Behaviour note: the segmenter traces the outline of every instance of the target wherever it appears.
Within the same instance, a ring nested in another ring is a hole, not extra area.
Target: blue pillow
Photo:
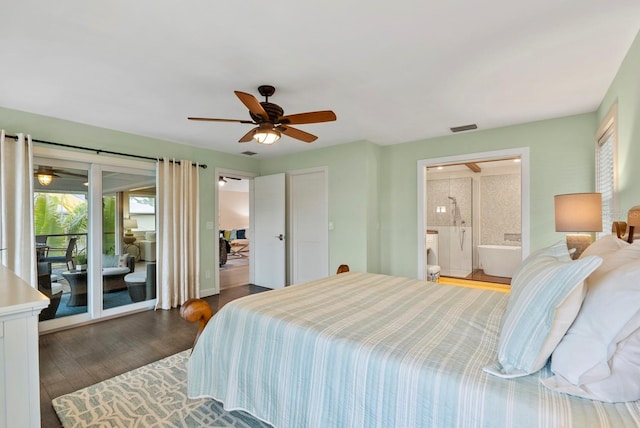
[[[602,262],[602,257],[590,256],[573,261],[570,257],[564,240],[552,246],[533,253],[523,261],[512,279],[510,299],[502,323],[498,348],[498,363],[484,369],[487,373],[506,378],[523,376],[536,372],[542,368],[576,317],[584,296],[584,281]]]
[[[118,267],[119,263],[119,256],[117,255],[111,255],[103,254],[102,257],[102,266],[103,268],[108,267]]]
[[[237,232],[236,237],[237,235],[237,239],[247,239],[245,233],[245,229],[238,229]]]

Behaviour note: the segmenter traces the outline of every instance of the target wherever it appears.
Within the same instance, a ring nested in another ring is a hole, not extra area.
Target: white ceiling
[[[1,0],[0,106],[236,154],[248,149],[267,157],[362,140],[387,145],[450,134],[449,127],[475,123],[484,129],[596,110],[640,27],[640,0],[548,0],[522,1],[506,0],[390,1],[372,0],[308,1],[171,1]],[[248,112],[232,91],[250,92],[262,101],[256,89],[260,84],[272,84],[278,89],[270,101],[282,106],[286,114],[333,109],[338,121],[297,127],[320,137],[311,145],[286,137],[270,147],[236,141],[251,128],[250,124],[187,121],[187,115],[249,120]]]

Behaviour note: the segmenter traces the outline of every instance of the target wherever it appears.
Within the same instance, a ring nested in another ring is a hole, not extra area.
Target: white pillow
[[[613,235],[608,235],[595,242],[585,249],[581,256],[597,255],[603,258],[603,263],[586,279],[587,287],[598,281],[611,271],[640,259],[640,241],[637,241],[632,244],[620,239]]]
[[[602,260],[599,256],[588,256],[575,261],[571,260],[564,240],[552,246],[538,251],[525,259],[512,278],[510,299],[502,323],[498,353],[498,364],[484,368],[485,371],[494,375],[507,378],[523,376],[533,373],[541,369],[577,315],[583,296],[584,279],[601,264]]]
[[[126,253],[118,256],[117,268],[118,267],[128,267],[127,262],[130,254]]]
[[[640,329],[634,332],[619,343],[613,356],[609,361],[610,375],[600,380],[581,385],[575,385],[558,375],[541,380],[542,384],[553,390],[590,399],[611,402],[619,402],[634,401],[640,399],[640,358]]]
[[[610,255],[604,257],[603,265],[587,279],[587,293],[581,309],[575,321],[552,355],[551,370],[571,384],[587,389],[613,376],[620,378],[626,376],[640,384],[640,371],[624,374],[612,373],[612,363],[618,348],[628,337],[640,328],[640,243],[634,243],[625,247]],[[613,395],[601,395],[598,399],[605,401],[619,401],[623,397],[614,390]],[[640,399],[640,395],[624,397],[626,401]]]
[[[580,257],[585,257],[591,255],[604,256],[615,252],[630,245],[625,241],[620,239],[613,235],[606,235],[601,238],[597,240],[586,248],[583,252]]]

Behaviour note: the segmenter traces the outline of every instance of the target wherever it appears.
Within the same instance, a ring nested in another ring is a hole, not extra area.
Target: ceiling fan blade
[[[249,123],[252,124],[255,122],[249,120],[229,119],[212,118],[196,117],[188,117],[188,120],[201,121],[225,122]]]
[[[56,173],[71,176],[84,178],[86,179],[87,178],[87,174],[83,174],[75,173],[69,171],[56,169],[57,170],[54,170]]]
[[[238,91],[233,91],[236,95],[241,101],[249,110],[253,115],[262,117],[265,120],[269,120],[269,116],[260,103],[253,95],[244,92]]]
[[[35,172],[33,173],[34,177],[37,177],[39,175],[49,175],[53,177],[59,178],[61,176],[53,172],[33,171]]]
[[[302,141],[308,143],[315,141],[318,137],[314,135],[298,129],[282,125],[278,126],[275,129],[288,136]]]
[[[260,128],[257,127],[255,128],[254,128],[245,134],[238,142],[242,143],[252,141],[254,133]]]
[[[329,110],[319,111],[303,113],[289,115],[283,116],[279,119],[279,122],[285,124],[301,124],[316,123],[334,121],[336,120],[336,116],[334,112]]]

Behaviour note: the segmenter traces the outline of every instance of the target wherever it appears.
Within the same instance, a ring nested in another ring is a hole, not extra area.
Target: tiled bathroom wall
[[[479,207],[480,231],[480,243],[484,245],[520,245],[521,227],[521,185],[520,176],[515,174],[481,176],[480,181]]]

